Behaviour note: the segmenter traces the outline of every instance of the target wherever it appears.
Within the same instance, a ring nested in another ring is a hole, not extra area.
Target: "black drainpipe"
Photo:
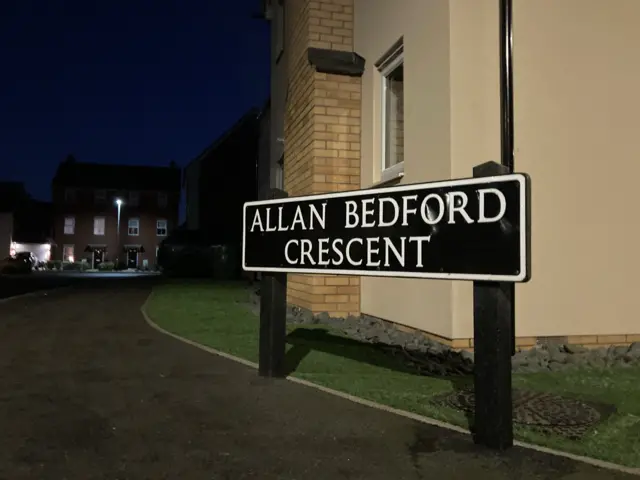
[[[512,43],[512,28],[513,20],[512,16],[513,6],[512,0],[500,0],[499,4],[500,40],[500,99],[501,113],[500,117],[501,145],[501,164],[508,168],[508,173],[513,173],[514,165],[513,86]],[[511,312],[512,344],[512,355],[516,354],[515,296],[515,284],[509,283],[504,285],[506,293],[510,300]]]
[[[500,80],[501,102],[501,163],[505,166],[509,168],[509,173],[514,172],[514,140],[513,117],[513,77],[512,54],[512,0],[500,0]]]

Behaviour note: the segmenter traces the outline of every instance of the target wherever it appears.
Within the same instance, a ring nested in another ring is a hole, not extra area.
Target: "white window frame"
[[[133,206],[135,207],[139,206],[140,202],[140,192],[136,191],[130,191],[128,197],[128,202],[129,206]]]
[[[388,54],[379,67],[379,71],[381,82],[381,93],[380,97],[381,105],[380,125],[381,139],[380,172],[381,170],[380,178],[381,182],[391,181],[404,175],[404,160],[390,167],[386,168],[386,163],[387,121],[386,103],[387,89],[387,77],[399,66],[404,64],[404,49],[402,43],[398,47]]]
[[[65,216],[64,218],[63,231],[64,235],[74,235],[75,233],[75,217],[73,216]]]
[[[168,203],[168,194],[165,192],[158,192],[157,200],[158,202],[158,206],[162,208],[167,207]]]
[[[105,189],[98,189],[94,191],[94,196],[96,203],[106,203],[107,195],[107,193]]]
[[[165,219],[158,219],[156,223],[156,235],[159,237],[166,237],[168,233],[168,221]],[[160,233],[160,230],[164,229],[164,233]],[[161,224],[164,224],[164,227],[161,227]]]
[[[74,263],[75,261],[75,249],[73,244],[65,244],[63,245],[62,256],[62,260],[63,262],[67,262]],[[68,250],[72,251],[71,252],[71,255],[67,255]]]
[[[129,218],[128,221],[128,236],[139,236],[140,232],[140,219],[138,218]]]
[[[96,236],[104,236],[106,233],[106,217],[102,216],[95,216],[93,222],[93,234]],[[102,228],[101,233],[99,228],[98,227],[100,219],[102,222]]]

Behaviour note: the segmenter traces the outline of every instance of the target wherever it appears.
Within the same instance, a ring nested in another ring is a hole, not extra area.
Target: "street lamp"
[[[117,238],[116,265],[116,269],[119,264],[120,241],[120,227],[121,207],[123,203],[123,201],[119,198],[115,200],[115,203],[117,207]]]

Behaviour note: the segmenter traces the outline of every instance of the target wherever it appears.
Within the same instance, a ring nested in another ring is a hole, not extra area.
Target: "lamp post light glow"
[[[116,263],[116,267],[119,263],[120,241],[120,228],[121,208],[123,201],[119,198],[115,200],[115,203],[117,207],[117,228],[116,232],[117,236],[117,240]]]

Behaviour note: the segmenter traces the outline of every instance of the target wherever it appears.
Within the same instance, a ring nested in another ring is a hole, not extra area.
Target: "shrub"
[[[58,260],[53,260],[55,261],[48,261],[47,264],[47,268],[50,269],[61,269],[62,267],[62,261]]]
[[[113,271],[114,269],[114,262],[103,262],[99,264],[98,269],[101,271]]]
[[[67,271],[79,271],[82,269],[82,265],[80,263],[70,262],[63,262],[62,265],[62,270]]]

